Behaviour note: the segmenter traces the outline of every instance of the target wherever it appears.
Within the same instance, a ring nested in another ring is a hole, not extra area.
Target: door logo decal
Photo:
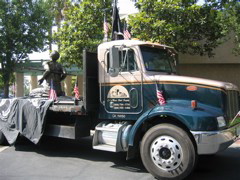
[[[119,85],[115,85],[117,86],[114,86],[109,90],[107,98],[129,98],[129,93],[125,87]]]
[[[113,86],[109,91],[107,97],[107,103],[109,108],[113,110],[129,110],[130,108],[130,98],[128,90],[123,86],[117,85],[115,86]]]

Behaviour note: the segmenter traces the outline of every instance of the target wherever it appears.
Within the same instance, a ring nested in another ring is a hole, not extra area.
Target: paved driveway
[[[91,139],[86,139],[76,142],[67,140],[51,138],[49,139],[44,138],[41,145],[33,145],[27,141],[23,141],[12,147],[0,147],[0,159],[0,180],[23,180],[27,179],[36,180],[74,179],[89,180],[152,180],[154,179],[144,168],[139,158],[134,160],[125,161],[126,153],[116,153],[100,151],[91,149]],[[222,153],[212,157],[201,157],[197,167],[193,174],[188,179],[198,180],[202,179],[211,180],[223,180],[227,179],[236,180],[240,180],[240,143],[235,143],[235,144]]]

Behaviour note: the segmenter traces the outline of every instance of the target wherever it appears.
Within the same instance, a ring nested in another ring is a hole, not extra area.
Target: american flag
[[[159,90],[156,84],[156,91],[157,99],[159,104],[162,105],[166,104],[166,102],[163,96],[163,95],[162,91]]]
[[[109,25],[107,21],[104,21],[103,27],[104,31],[104,34],[108,34],[109,30]]]
[[[75,86],[74,87],[75,99],[79,100],[80,96],[80,95],[78,87],[78,79],[76,79]]]
[[[49,93],[49,99],[51,99],[55,101],[57,100],[57,95],[55,89],[54,90],[53,80],[51,80],[50,88]]]
[[[124,39],[127,40],[131,39],[131,35],[129,31],[127,29],[125,30],[124,31]]]

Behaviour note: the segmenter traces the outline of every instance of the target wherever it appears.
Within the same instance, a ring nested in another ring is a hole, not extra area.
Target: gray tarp
[[[15,98],[13,99],[0,99],[0,131],[2,131],[6,138],[9,144],[14,144],[17,138],[19,133],[27,138],[37,145],[43,133],[44,127],[44,121],[47,109],[53,101],[45,98],[32,98],[28,99],[20,98]]]

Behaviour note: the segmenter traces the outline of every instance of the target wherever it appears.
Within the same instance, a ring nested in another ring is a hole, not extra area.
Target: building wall
[[[186,54],[179,54],[179,60],[181,64],[240,64],[240,56],[233,53],[233,49],[235,48],[235,45],[233,37],[228,37],[226,41],[214,50],[213,53],[215,54],[214,57],[202,56],[193,56]]]
[[[195,64],[180,64],[179,67],[179,73],[180,75],[196,77],[205,78],[209,79],[222,81],[234,83],[236,85],[240,88],[240,64]]]
[[[214,57],[202,56],[195,56],[183,54],[179,54],[179,66],[178,70],[180,75],[198,77],[216,80],[234,83],[235,84],[240,88],[240,56],[238,55],[233,54],[234,44],[234,39],[230,37],[229,38],[229,39],[224,43],[214,50],[215,55]]]

